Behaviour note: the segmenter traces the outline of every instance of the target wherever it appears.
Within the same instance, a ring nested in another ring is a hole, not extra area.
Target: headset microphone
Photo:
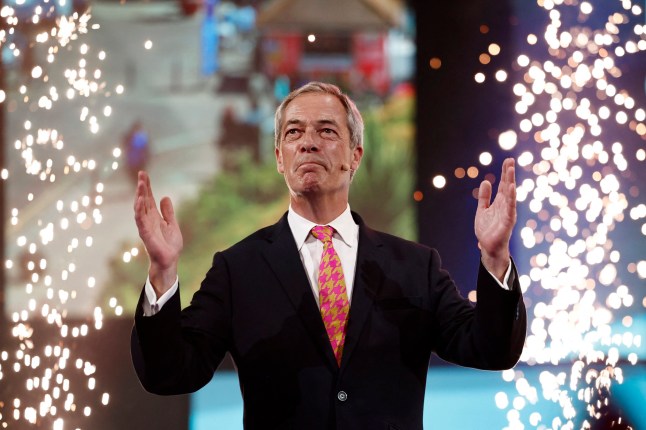
[[[350,170],[350,166],[346,163],[342,163],[341,165],[341,169],[342,171],[346,171]]]

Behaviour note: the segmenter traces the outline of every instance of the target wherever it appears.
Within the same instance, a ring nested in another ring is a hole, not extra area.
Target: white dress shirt
[[[311,230],[316,224],[297,214],[290,206],[287,216],[287,220],[296,244],[301,260],[306,272],[317,305],[319,305],[318,278],[319,263],[323,252],[323,242],[311,235]],[[332,239],[333,245],[341,261],[345,279],[348,298],[351,304],[352,293],[356,267],[358,245],[359,227],[352,217],[349,204],[343,213],[329,224],[335,230]],[[151,316],[157,313],[166,302],[177,292],[179,282],[178,278],[168,291],[158,298],[148,277],[145,286],[145,298],[142,303],[144,316]],[[508,282],[511,271],[510,263],[502,283],[490,272],[490,274],[502,288],[509,290]]]
[[[294,212],[290,206],[287,219],[298,249],[300,257],[308,277],[316,302],[320,306],[319,301],[318,278],[319,265],[323,251],[323,242],[314,237],[311,233],[312,228],[317,225]],[[348,298],[351,303],[353,283],[355,275],[357,256],[359,227],[353,219],[348,205],[343,213],[334,220],[327,224],[335,230],[332,239],[333,246],[340,259],[343,270]]]

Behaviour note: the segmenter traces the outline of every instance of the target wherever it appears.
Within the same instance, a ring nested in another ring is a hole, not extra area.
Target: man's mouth
[[[307,160],[309,161],[304,161],[298,164],[297,170],[298,169],[304,168],[306,169],[310,169],[316,167],[324,167],[324,164],[318,161],[312,160]]]

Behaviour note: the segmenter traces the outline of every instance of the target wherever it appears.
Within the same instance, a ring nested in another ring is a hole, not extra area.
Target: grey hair
[[[287,107],[294,99],[300,95],[308,93],[316,93],[329,94],[334,96],[342,103],[347,115],[347,124],[350,134],[350,145],[351,149],[363,146],[363,139],[364,125],[362,117],[354,102],[335,85],[327,83],[317,82],[310,82],[291,92],[281,103],[277,109],[275,115],[275,148],[279,147],[281,136],[281,131],[284,124],[284,114]]]

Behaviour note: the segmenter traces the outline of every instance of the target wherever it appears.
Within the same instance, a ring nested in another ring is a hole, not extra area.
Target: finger
[[[515,161],[513,158],[509,158],[504,161],[507,163],[506,167],[505,178],[507,183],[511,184],[515,184]]]
[[[135,210],[137,210],[137,206],[145,199],[147,192],[145,186],[145,181],[144,172],[139,172],[138,175],[135,193],[135,197],[134,202]]]
[[[498,184],[498,189],[499,191],[501,187],[504,187],[504,185],[507,179],[507,174],[506,176],[507,170],[507,163],[508,165],[507,159],[504,159],[501,167],[500,180]]]
[[[509,209],[510,215],[515,221],[516,215],[516,188],[515,184],[512,184],[511,187]]]
[[[144,241],[144,245],[147,249],[147,239],[150,235],[153,227],[153,222],[149,213],[146,208],[145,200],[143,196],[139,196],[135,202],[135,222],[140,238]]]
[[[485,209],[489,207],[491,198],[492,191],[492,187],[490,182],[486,180],[480,184],[478,195],[478,209]]]
[[[516,186],[515,169],[515,160],[511,157],[508,161],[506,176],[506,181],[508,192],[507,194],[515,201]]]
[[[516,216],[516,192],[515,165],[515,160],[512,158],[508,158],[510,159],[505,160],[506,164],[505,179],[506,185],[503,192],[506,201],[507,209],[508,216],[515,222]]]
[[[142,171],[138,171],[137,180],[138,178],[138,183],[143,182],[145,185],[146,179],[148,175],[145,171],[141,170]]]
[[[176,224],[176,222],[173,205],[171,199],[168,197],[163,197],[160,203],[160,208],[162,216],[165,221],[170,224]]]
[[[501,179],[498,186],[498,194],[502,193],[507,197],[511,191],[510,187],[515,186],[515,160],[512,158],[506,158],[503,163],[501,175]]]
[[[138,196],[135,201],[135,222],[141,236],[142,232],[145,227],[145,220],[146,212],[144,200],[143,196]]]
[[[156,210],[156,202],[153,193],[151,184],[150,177],[144,170],[139,172],[143,177],[145,188],[145,197],[146,209],[150,211],[151,210]]]
[[[515,171],[515,167],[511,166],[508,171],[508,180],[509,184],[508,187],[509,191],[509,195],[513,200],[515,203],[516,195],[516,188]]]

